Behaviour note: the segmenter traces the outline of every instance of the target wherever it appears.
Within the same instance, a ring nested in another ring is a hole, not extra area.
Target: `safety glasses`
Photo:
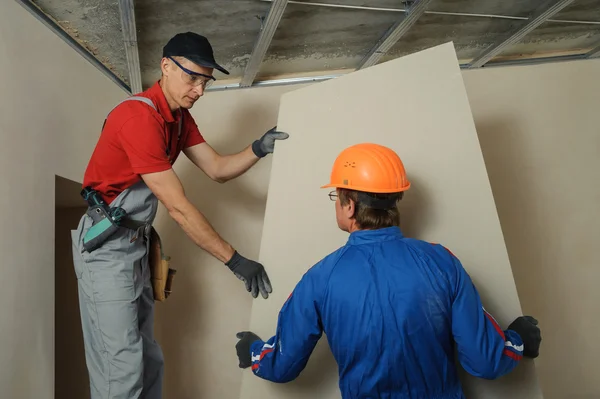
[[[170,57],[167,58],[177,65],[182,71],[182,80],[187,83],[195,87],[202,85],[204,89],[207,88],[211,85],[214,80],[216,80],[213,76],[199,73],[190,70],[184,67],[174,59]]]

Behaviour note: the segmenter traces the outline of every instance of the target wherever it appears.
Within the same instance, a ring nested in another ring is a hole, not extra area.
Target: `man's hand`
[[[254,153],[257,157],[261,158],[265,156],[270,153],[274,153],[275,140],[286,140],[290,135],[284,132],[277,131],[277,126],[268,131],[259,139],[255,141],[252,145],[252,149]]]
[[[236,351],[239,361],[239,368],[245,368],[250,367],[252,364],[250,350],[252,343],[262,339],[253,333],[248,331],[244,332],[239,332],[235,335],[239,340],[236,346]]]
[[[241,256],[236,250],[229,261],[225,263],[236,276],[245,283],[246,288],[248,292],[251,292],[253,297],[257,298],[259,290],[264,299],[268,298],[268,294],[272,292],[271,284],[267,274],[263,266],[259,263]]]
[[[523,355],[527,357],[534,358],[539,357],[539,349],[542,339],[539,327],[537,327],[538,321],[534,318],[530,316],[521,316],[516,319],[509,325],[508,329],[517,332],[523,341],[524,347]]]

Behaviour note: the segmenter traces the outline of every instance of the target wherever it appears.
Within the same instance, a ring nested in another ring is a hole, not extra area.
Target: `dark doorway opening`
[[[81,184],[56,175],[55,184],[55,332],[54,336],[55,352],[55,399],[85,399],[90,398],[88,376],[85,361],[83,341],[80,318],[78,298],[77,281],[73,266],[70,231],[76,229],[80,219],[87,208],[80,195]]]

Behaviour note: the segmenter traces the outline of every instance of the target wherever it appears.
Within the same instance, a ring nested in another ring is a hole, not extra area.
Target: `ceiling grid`
[[[162,47],[175,33],[190,30],[206,35],[213,45],[217,60],[232,72],[230,77],[215,72],[218,82],[208,90],[225,90],[326,80],[449,41],[454,42],[462,69],[594,58],[600,56],[600,1],[592,0],[249,0],[112,0],[15,0],[127,92],[138,92],[150,86],[160,75],[159,64]]]

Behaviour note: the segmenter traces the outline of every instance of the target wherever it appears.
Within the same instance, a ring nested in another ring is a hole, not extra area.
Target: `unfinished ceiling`
[[[130,68],[140,68],[142,87],[147,88],[158,79],[162,47],[175,33],[191,30],[207,36],[212,43],[217,61],[227,67],[232,75],[227,76],[215,71],[217,89],[221,85],[235,86],[244,79],[251,84],[267,80],[337,74],[385,61],[453,40],[460,61],[464,67],[490,65],[501,62],[547,58],[551,60],[592,55],[600,44],[600,0],[422,0],[416,1],[380,0],[304,0],[300,1],[242,0],[141,0],[135,1],[135,28],[139,66],[126,58],[121,18],[119,0],[16,0],[21,3],[33,3],[129,87],[130,83]],[[376,47],[396,23],[402,25],[392,32],[398,36],[388,40],[385,47]],[[504,44],[505,40],[535,21],[535,28],[522,30],[527,33]],[[255,45],[258,41],[263,47],[264,53]]]

